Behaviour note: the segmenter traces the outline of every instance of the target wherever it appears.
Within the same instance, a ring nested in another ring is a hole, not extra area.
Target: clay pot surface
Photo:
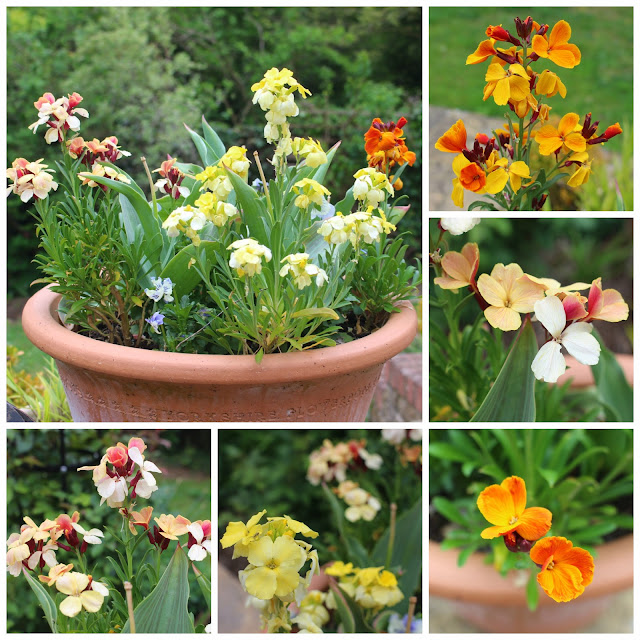
[[[560,385],[564,384],[567,380],[572,379],[571,388],[585,388],[594,386],[595,382],[591,366],[580,363],[576,359],[571,356],[566,356],[567,369],[563,375],[559,378],[556,384]],[[616,358],[625,375],[628,383],[633,387],[633,355],[627,354],[616,354]]]
[[[462,567],[457,567],[458,549],[442,550],[438,543],[429,540],[429,590],[431,595],[447,598],[455,602],[458,615],[484,631],[504,633],[562,633],[576,631],[588,625],[606,609],[613,594],[633,586],[633,535],[628,535],[596,548],[594,577],[592,582],[578,598],[566,603],[557,603],[540,589],[539,607],[533,612],[528,609],[526,602],[525,585],[519,572],[513,571],[504,578],[492,566],[484,563],[485,554],[473,553]]]
[[[384,327],[368,336],[345,344],[308,351],[265,355],[259,365],[251,355],[199,355],[154,351],[114,345],[82,336],[67,329],[60,322],[57,311],[61,297],[46,287],[31,297],[24,308],[22,320],[24,331],[33,344],[55,359],[65,390],[74,421],[212,422],[229,421],[364,421],[384,363],[409,345],[415,336],[418,316],[410,303],[401,303],[401,311],[392,315]]]

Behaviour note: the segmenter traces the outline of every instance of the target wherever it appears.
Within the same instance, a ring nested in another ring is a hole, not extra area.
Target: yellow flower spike
[[[501,263],[494,265],[491,275],[483,274],[478,278],[477,285],[482,297],[491,305],[484,310],[484,314],[488,322],[494,327],[506,331],[517,330],[521,324],[520,313],[532,313],[535,302],[544,298],[544,286],[528,278],[519,265],[513,263],[506,266]]]
[[[523,100],[530,93],[529,84],[529,78],[523,66],[519,64],[511,64],[507,70],[496,63],[489,65],[485,78],[488,83],[485,89],[485,100],[492,94],[497,105],[506,105],[510,99],[517,101]]]
[[[535,140],[539,143],[540,147],[539,151],[541,155],[550,155],[560,150],[563,146],[575,152],[583,152],[586,148],[586,141],[579,131],[578,123],[579,121],[579,115],[575,113],[567,113],[561,120],[557,129],[552,125],[545,125],[535,134]]]
[[[539,95],[544,95],[547,97],[552,97],[559,93],[563,99],[566,97],[566,87],[555,73],[545,69],[538,78],[535,88],[535,92]]]
[[[549,59],[559,66],[566,68],[572,68],[578,65],[581,60],[581,53],[578,47],[573,44],[568,44],[571,34],[571,29],[569,23],[563,20],[559,20],[554,26],[548,38],[537,34],[533,36],[532,45],[534,52],[540,57]]]

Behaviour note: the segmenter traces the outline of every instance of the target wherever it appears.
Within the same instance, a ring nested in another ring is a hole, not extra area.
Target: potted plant
[[[523,255],[518,261],[527,269],[536,269],[535,276],[504,256],[512,256],[511,248],[496,240],[493,260],[487,265],[482,242],[464,242],[457,238],[482,223],[481,218],[444,218],[432,221],[430,232],[430,266],[433,270],[430,291],[430,419],[439,421],[548,422],[583,420],[633,421],[633,392],[620,365],[595,328],[602,323],[622,323],[629,318],[629,307],[618,290],[606,286],[590,264],[586,267],[592,275],[587,282],[562,283],[533,266],[531,257]],[[595,385],[594,392],[570,393],[571,381],[576,360],[591,370]],[[526,220],[520,229],[528,233],[535,232],[542,221]]]
[[[12,190],[25,202],[33,198],[42,254],[37,259],[49,288],[37,293],[24,308],[23,325],[30,340],[56,360],[75,421],[363,420],[384,362],[410,344],[416,332],[416,314],[408,301],[417,295],[421,271],[403,260],[406,248],[401,237],[389,237],[409,208],[394,196],[402,186],[400,175],[416,158],[406,146],[403,131],[406,119],[384,123],[377,117],[365,135],[368,165],[354,173],[355,184],[334,207],[323,181],[340,143],[325,152],[317,140],[292,137],[288,120],[299,112],[293,95],[305,98],[310,92],[295,80],[291,71],[272,68],[253,86],[254,100],[266,113],[265,139],[275,147],[268,180],[257,152],[253,156],[260,178],[248,184],[250,161],[245,147],[227,147],[203,118],[203,136],[188,128],[202,164],[181,163],[170,156],[157,171],[161,177],[155,183],[143,157],[152,198],[115,164],[125,154],[115,136],[88,142],[78,135],[81,117],[88,117],[77,92],[58,99],[48,92],[35,103],[40,119],[31,128],[46,125],[46,142],[59,142],[64,157],[57,165],[63,193],[60,201],[53,204],[48,193],[59,188],[46,165],[19,158],[8,171]]]
[[[457,601],[457,613],[487,632],[564,632],[577,630],[595,618],[607,605],[611,594],[633,585],[632,501],[633,477],[633,430],[557,429],[516,430],[489,429],[465,430],[430,431],[430,593]],[[568,555],[556,552],[556,567],[543,550],[553,544],[569,549],[585,563],[566,571],[573,591],[559,594],[551,580],[555,571],[561,571]],[[515,497],[516,511],[501,524],[495,513],[488,501],[513,488],[519,482],[520,503]],[[523,523],[535,527],[520,528]],[[542,517],[542,526],[535,522]]]

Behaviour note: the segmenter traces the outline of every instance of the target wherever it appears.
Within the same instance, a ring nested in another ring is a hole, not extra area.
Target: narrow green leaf
[[[211,587],[211,582],[192,562],[192,566],[196,575],[197,581],[206,600],[211,613],[212,608]]]
[[[338,314],[334,310],[329,308],[324,307],[322,308],[309,308],[294,312],[292,315],[293,318],[318,318],[338,320],[339,318]]]
[[[180,546],[177,546],[170,562],[154,590],[134,609],[134,616],[136,627],[136,633],[172,633],[177,634],[194,632],[194,626],[187,607],[189,592],[188,570],[189,566],[187,556]],[[130,633],[130,620],[123,626],[122,633]]]
[[[538,349],[535,334],[530,320],[527,316],[519,333],[512,345],[510,352],[494,384],[471,421],[476,422],[482,421],[495,422],[535,422],[535,403],[534,386],[535,380],[531,365]]]
[[[605,406],[608,418],[614,421],[633,422],[633,391],[614,355],[605,347],[596,331],[592,334],[597,338],[601,345],[600,357],[598,363],[592,367],[594,377],[599,398]]]
[[[342,626],[342,631],[345,633],[355,633],[355,622],[353,613],[347,605],[344,592],[335,584],[331,584],[331,587],[334,592],[334,600],[340,619]]]
[[[556,470],[539,467],[538,470],[540,474],[546,481],[549,487],[553,488],[558,479],[560,475]]]
[[[171,259],[163,270],[160,275],[161,278],[170,278],[174,286],[174,297],[178,300],[183,296],[189,294],[201,281],[201,277],[193,264],[190,268],[188,263],[197,256],[196,251],[204,251],[208,260],[211,261],[213,257],[221,248],[219,242],[202,240],[198,249],[193,245],[189,245],[181,250]]]
[[[219,158],[222,158],[226,152],[226,148],[222,141],[212,127],[208,123],[202,115],[202,123],[204,138],[208,145]]]
[[[250,236],[269,248],[270,229],[268,225],[268,214],[264,204],[255,190],[247,185],[239,176],[232,171],[227,169],[226,172],[232,184],[236,194],[237,202],[242,210],[242,218],[243,222],[249,229]]]
[[[537,572],[531,571],[528,582],[527,581],[526,592],[527,605],[530,611],[535,611],[537,608],[540,594],[538,586],[537,577]]]
[[[35,594],[43,610],[52,633],[57,633],[57,611],[56,604],[40,581],[31,576],[26,569],[22,571],[31,588]]]
[[[106,556],[107,561],[112,565],[121,582],[123,583],[127,581],[127,577],[122,570],[119,564],[110,556]]]
[[[215,165],[220,159],[220,156],[218,156],[212,147],[196,132],[184,124],[194,144],[195,145],[204,167]]]
[[[437,511],[451,522],[455,522],[464,526],[468,526],[468,520],[460,512],[458,507],[450,500],[440,496],[437,496],[432,499],[432,505]]]

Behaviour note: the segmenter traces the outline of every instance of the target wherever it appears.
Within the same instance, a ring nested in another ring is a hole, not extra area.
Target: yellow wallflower
[[[104,598],[103,594],[88,588],[90,581],[89,576],[76,572],[69,572],[59,577],[55,582],[56,588],[62,593],[68,596],[61,602],[59,607],[61,612],[68,617],[74,617],[80,613],[83,608],[87,611],[93,613],[97,612],[101,608]]]
[[[497,105],[506,105],[509,100],[519,101],[524,99],[530,93],[529,84],[529,78],[523,66],[519,64],[511,64],[508,69],[503,68],[500,64],[495,63],[489,65],[485,78],[488,84],[485,87],[483,100],[486,100],[489,96],[493,96]]]
[[[245,275],[252,276],[261,273],[262,269],[261,257],[264,257],[267,263],[271,260],[272,256],[270,249],[265,246],[260,244],[254,239],[249,238],[237,240],[227,247],[227,249],[234,249],[229,262],[230,266],[235,269],[240,277]]]
[[[293,188],[296,193],[300,194],[295,200],[294,205],[302,209],[307,209],[311,204],[315,204],[318,208],[322,206],[323,196],[330,196],[330,191],[318,182],[312,179],[304,178],[294,184]]]

